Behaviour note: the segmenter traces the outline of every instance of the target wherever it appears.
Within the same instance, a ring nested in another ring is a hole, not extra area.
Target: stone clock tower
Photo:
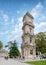
[[[24,56],[26,58],[34,58],[36,55],[36,49],[34,37],[34,28],[33,19],[34,19],[32,15],[28,12],[24,15],[23,20],[23,24],[22,31],[23,29],[22,42],[21,46],[22,52],[22,56]]]

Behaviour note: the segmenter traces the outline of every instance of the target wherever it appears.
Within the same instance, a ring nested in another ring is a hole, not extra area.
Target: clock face
[[[32,22],[32,18],[28,17],[27,16],[27,20],[31,22]]]
[[[28,19],[23,21],[25,22],[23,23],[28,22],[32,22],[32,20],[30,19]]]

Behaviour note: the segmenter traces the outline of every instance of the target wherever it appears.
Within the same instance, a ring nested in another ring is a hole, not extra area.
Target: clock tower
[[[21,46],[22,52],[22,56],[26,58],[34,58],[36,55],[36,50],[35,41],[34,36],[35,38],[34,33],[34,26],[33,21],[34,19],[32,15],[28,12],[24,15],[23,20],[23,24],[22,31],[23,29],[22,42]]]

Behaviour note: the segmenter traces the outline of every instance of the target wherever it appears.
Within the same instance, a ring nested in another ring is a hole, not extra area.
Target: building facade
[[[4,50],[6,49],[1,49],[0,52],[0,57],[2,57],[9,56],[8,51]]]
[[[22,56],[26,58],[32,58],[36,57],[36,48],[35,41],[34,36],[35,38],[34,33],[34,26],[33,21],[34,19],[32,15],[28,12],[24,15],[23,20],[23,24],[22,31],[23,29],[22,42],[21,46],[22,52]]]

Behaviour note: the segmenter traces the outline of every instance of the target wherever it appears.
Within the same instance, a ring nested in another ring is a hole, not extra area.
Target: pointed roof
[[[35,18],[28,12],[24,15],[23,20],[24,22],[25,17],[28,16],[33,19]]]

